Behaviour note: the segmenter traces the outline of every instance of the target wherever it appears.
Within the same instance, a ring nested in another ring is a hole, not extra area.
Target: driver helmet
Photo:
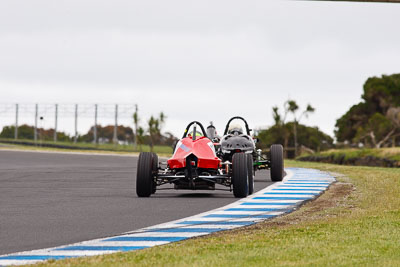
[[[231,123],[228,129],[228,133],[231,134],[235,133],[233,132],[238,132],[239,134],[243,134],[244,131],[243,130],[242,126],[238,123]]]
[[[197,131],[196,132],[196,137],[203,137],[203,134],[201,132]],[[193,136],[193,131],[189,132],[188,136],[191,137]]]
[[[214,138],[218,137],[217,134],[215,127],[213,125],[209,125],[207,128],[207,135],[210,139],[214,139]]]

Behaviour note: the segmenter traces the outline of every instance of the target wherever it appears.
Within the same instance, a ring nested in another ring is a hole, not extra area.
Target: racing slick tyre
[[[136,188],[136,192],[139,197],[148,197],[152,194],[153,190],[153,170],[154,166],[153,162],[154,158],[152,153],[150,152],[141,152],[139,156],[137,168]]]
[[[270,147],[271,160],[271,169],[270,167],[271,179],[273,181],[282,181],[283,177],[284,169],[283,171],[284,166],[283,161],[283,146],[279,144],[275,144]]]
[[[153,163],[152,168],[153,174],[156,173],[158,173],[158,167],[159,161],[158,163],[158,158],[157,154],[153,153],[152,152],[153,159]],[[153,178],[152,189],[152,193],[153,195],[156,191],[156,183],[154,179]]]
[[[253,194],[254,190],[254,173],[253,160],[253,156],[250,154],[246,154],[247,158],[247,162],[248,166],[247,165],[248,177],[248,193],[249,195]]]
[[[232,174],[233,192],[235,197],[239,198],[243,198],[247,196],[249,191],[248,176],[248,160],[246,154],[242,153],[235,153],[232,158]]]

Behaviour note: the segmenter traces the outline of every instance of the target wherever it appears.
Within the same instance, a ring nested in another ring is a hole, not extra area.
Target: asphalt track
[[[58,246],[81,241],[114,235],[133,230],[190,216],[226,205],[237,200],[231,192],[221,191],[196,191],[180,190],[160,191],[148,198],[137,198],[135,191],[136,167],[137,157],[32,152],[0,151],[0,255],[15,252]],[[256,192],[271,184],[268,171],[257,172],[255,183]]]

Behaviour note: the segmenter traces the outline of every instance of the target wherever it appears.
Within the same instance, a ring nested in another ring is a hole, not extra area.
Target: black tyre
[[[141,152],[139,156],[137,168],[136,188],[136,192],[139,197],[148,197],[152,194],[153,190],[153,162],[154,156],[153,158],[153,153],[149,152]]]
[[[158,172],[158,167],[159,161],[158,163],[158,158],[157,154],[153,153],[152,152],[153,158],[153,165],[152,169],[153,173],[153,178],[154,177],[154,174],[157,174]],[[153,194],[156,192],[156,181],[153,179],[152,195]]]
[[[235,153],[232,158],[232,174],[233,192],[235,197],[240,198],[246,197],[248,194],[249,189],[248,182],[248,169],[247,171],[248,162],[246,154],[242,153]]]
[[[283,146],[279,144],[275,144],[271,146],[270,150],[271,158],[270,157],[271,163],[271,169],[270,167],[271,179],[273,181],[282,181],[283,177],[284,170],[283,155]]]
[[[248,174],[248,193],[249,195],[253,194],[254,190],[254,173],[253,158],[252,154],[246,154],[248,159],[247,160],[247,164],[248,164],[247,168]]]

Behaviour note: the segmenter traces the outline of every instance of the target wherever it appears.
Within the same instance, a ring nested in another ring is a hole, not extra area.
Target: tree
[[[158,125],[157,119],[155,119],[152,115],[148,121],[148,131],[150,138],[150,145],[151,151],[153,151],[154,141],[155,136],[157,131]]]
[[[368,123],[364,126],[358,128],[358,131],[354,139],[355,141],[367,143],[370,146],[377,148],[380,148],[384,144],[392,137],[399,136],[395,134],[396,130],[399,126],[396,120],[396,114],[392,115],[395,116],[392,121],[387,115],[385,116],[377,112],[369,118]],[[394,143],[391,144],[394,145]]]
[[[138,139],[137,141],[138,133],[138,124],[140,120],[138,114],[138,105],[135,105],[135,111],[133,115],[134,125],[135,125],[135,129],[134,146],[136,150],[137,148],[137,143]]]
[[[25,124],[18,127],[18,138],[24,140],[33,140],[34,138],[34,127]],[[54,140],[54,129],[48,129],[38,128],[37,130],[40,135],[41,140],[50,141]],[[10,126],[5,126],[0,134],[0,138],[10,138],[14,139],[14,135],[15,127],[14,125]],[[71,140],[70,136],[63,132],[57,132],[57,140],[66,142],[71,141]]]
[[[274,132],[278,132],[279,135],[283,137],[283,142],[278,142],[281,143],[286,149],[288,146],[290,131],[286,124],[286,119],[289,112],[288,105],[287,106],[285,102],[283,110],[283,114],[280,114],[279,109],[276,105],[272,109],[273,113],[273,117],[275,124]],[[283,156],[287,157],[287,150],[284,151],[285,155]]]
[[[331,148],[333,145],[333,138],[319,130],[317,127],[311,127],[303,125],[299,123],[297,126],[298,130],[298,141],[301,145],[311,149],[315,151],[325,150]],[[279,125],[274,125],[266,129],[259,131],[258,136],[260,140],[259,146],[266,148],[270,147],[273,144],[284,144],[285,138],[282,134],[282,130]],[[287,146],[294,147],[294,134],[292,130],[294,126],[294,122],[289,122],[284,125],[286,128],[289,135]]]
[[[153,151],[154,144],[157,143],[159,144],[161,141],[162,137],[161,130],[164,125],[166,118],[165,114],[162,112],[161,111],[158,118],[151,116],[149,120],[148,121],[148,131],[150,138],[150,143],[151,151]]]
[[[142,151],[142,145],[144,141],[144,132],[145,132],[143,128],[141,127],[139,127],[137,131],[137,135],[136,136],[138,144],[139,142],[140,151]]]
[[[279,113],[279,109],[276,105],[272,109],[273,114],[274,124],[273,128],[271,128],[272,132],[283,137],[283,141],[279,142],[286,148],[287,148],[289,144],[289,139],[291,130],[286,122],[287,117],[290,112],[293,115],[294,119],[292,124],[290,124],[293,130],[293,136],[294,142],[293,146],[295,147],[295,155],[297,155],[297,151],[298,145],[297,138],[298,124],[304,116],[308,117],[309,114],[315,111],[315,110],[309,103],[305,110],[298,117],[296,116],[299,109],[299,107],[295,100],[289,100],[284,103],[283,114]],[[285,157],[287,157],[287,152],[285,149]]]
[[[337,120],[335,132],[336,137],[339,142],[362,143],[367,146],[379,148],[379,147],[392,145],[393,147],[396,143],[396,137],[400,136],[400,74],[393,74],[395,75],[368,78],[364,85],[363,89],[362,102],[352,106],[342,117]]]
[[[294,119],[293,122],[294,145],[295,149],[295,156],[299,155],[298,154],[298,150],[297,133],[297,126],[303,117],[304,115],[307,119],[309,114],[314,112],[316,110],[309,104],[308,104],[305,110],[297,117],[296,115],[298,110],[299,110],[299,106],[297,104],[294,100],[289,100],[286,102],[287,110],[291,113],[292,113]]]
[[[336,123],[335,136],[339,142],[344,142],[348,141],[349,142],[353,141],[353,140],[360,128],[368,122],[369,114],[369,109],[367,103],[361,103],[352,106],[348,112],[338,119]]]
[[[103,141],[101,142],[106,142],[111,143],[113,139],[114,135],[114,125],[109,125],[102,127],[101,125],[97,125],[97,133],[98,137]],[[133,141],[133,132],[132,128],[123,126],[124,125],[118,125],[117,128],[117,139],[128,143],[132,143]],[[90,129],[86,134],[79,137],[79,141],[82,142],[91,142],[92,139],[93,141],[94,131],[94,126],[90,128]]]

